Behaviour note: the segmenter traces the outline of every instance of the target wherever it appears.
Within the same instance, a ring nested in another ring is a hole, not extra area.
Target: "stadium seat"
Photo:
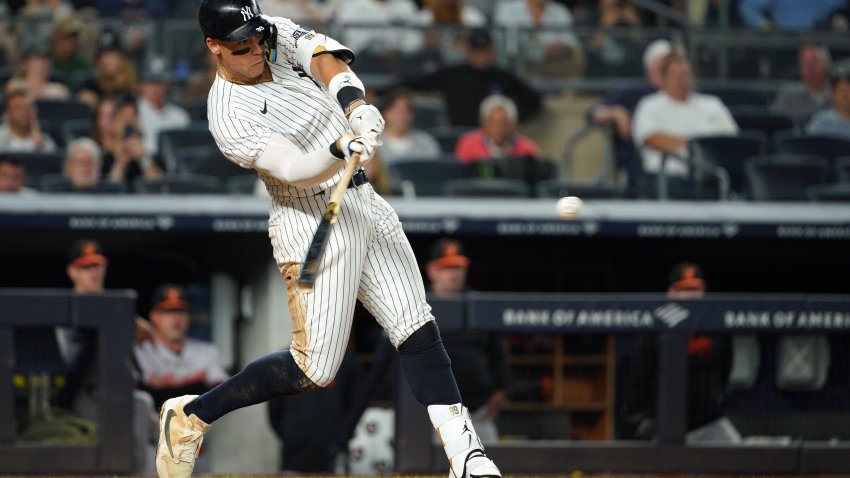
[[[423,130],[428,130],[447,126],[448,122],[448,115],[446,106],[443,100],[436,98],[418,96],[414,96],[413,99],[414,115],[415,113],[414,127]]]
[[[843,156],[835,159],[835,171],[839,182],[850,182],[850,156]]]
[[[211,146],[215,147],[215,142],[211,134],[206,125],[193,125],[188,128],[180,129],[171,129],[160,131],[158,139],[159,149],[159,153],[162,158],[167,171],[172,172],[180,172],[179,161],[176,155],[178,149],[188,147]]]
[[[226,180],[226,189],[230,194],[243,195],[253,195],[255,190],[258,178],[256,174],[244,175],[245,174],[239,176],[231,177]]]
[[[64,174],[59,174],[52,174],[46,175],[40,178],[38,190],[45,193],[67,193],[71,192],[71,187]],[[108,181],[102,180],[98,186],[97,192],[101,194],[124,194],[128,192],[127,187],[123,184],[116,183]]]
[[[784,137],[774,141],[774,151],[778,154],[792,154],[816,156],[826,159],[833,165],[837,157],[850,155],[850,141],[843,139],[827,136],[814,135],[810,136]]]
[[[217,148],[213,148],[213,150],[205,152],[205,154],[199,156],[189,164],[187,164],[188,168],[186,171],[190,173],[205,176],[217,177],[223,181],[233,177],[246,175],[246,170],[238,166],[226,158]],[[256,178],[256,174],[251,173],[251,176]]]
[[[702,162],[723,168],[728,173],[730,180],[730,190],[740,195],[744,193],[744,161],[750,157],[766,154],[767,142],[763,133],[757,132],[744,132],[737,136],[709,136],[691,139],[689,143],[689,150],[694,161]]]
[[[413,184],[415,196],[444,196],[444,183],[449,180],[464,178],[473,178],[478,176],[475,165],[459,163],[455,160],[434,160],[425,159],[421,160],[406,160],[388,165],[391,177],[403,183],[408,182]]]
[[[60,125],[69,120],[90,119],[93,117],[93,110],[89,105],[81,101],[73,100],[48,100],[40,99],[35,101],[35,105],[37,109],[37,115],[40,120],[47,120],[56,125]]]
[[[830,184],[813,186],[808,188],[807,193],[810,200],[817,202],[850,202],[850,183],[836,183],[834,184]]]
[[[535,189],[537,197],[554,198],[558,198],[568,196],[577,196],[581,198],[606,199],[622,198],[627,196],[627,191],[625,188],[611,184],[603,184],[575,182],[567,179],[550,179],[538,182]]]
[[[78,138],[91,136],[90,135],[93,129],[93,124],[91,119],[77,119],[73,120],[69,120],[62,123],[60,129],[64,140],[66,144]]]
[[[746,159],[745,170],[750,198],[755,201],[803,201],[808,200],[807,190],[809,187],[826,183],[829,171],[828,163],[825,159],[811,156],[789,155],[771,155]]]
[[[743,107],[741,106],[766,108],[771,98],[771,93],[761,90],[728,85],[713,85],[715,86],[701,87],[700,90],[703,93],[716,96],[728,107]]]
[[[57,153],[35,153],[13,152],[3,152],[0,156],[16,159],[24,166],[27,177],[27,186],[33,188],[38,188],[41,178],[46,175],[61,173],[63,168],[63,157]]]
[[[444,188],[446,196],[457,197],[531,197],[531,188],[524,182],[516,179],[500,178],[466,178],[445,181]]]
[[[519,157],[495,158],[493,161],[495,168],[495,173],[497,177],[513,179],[523,181],[532,188],[540,181],[555,179],[558,175],[558,169],[555,163],[546,159],[536,159],[532,157]]]
[[[157,180],[146,180],[142,178],[137,179],[134,183],[134,188],[137,193],[148,194],[217,194],[225,192],[224,186],[218,178],[205,176],[185,174],[166,176]]]
[[[441,148],[444,153],[453,153],[458,140],[462,135],[475,129],[470,127],[462,126],[446,126],[444,127],[438,127],[429,129],[428,131],[438,142]]]
[[[771,141],[775,133],[780,131],[794,129],[794,124],[793,119],[789,116],[783,114],[771,112],[765,108],[751,107],[743,107],[738,107],[730,108],[731,112],[736,123],[741,130],[755,130],[764,132]]]

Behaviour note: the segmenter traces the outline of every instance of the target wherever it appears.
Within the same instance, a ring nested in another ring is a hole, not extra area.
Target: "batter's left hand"
[[[380,137],[384,130],[385,122],[379,110],[374,106],[370,104],[364,103],[353,109],[349,116],[349,122],[352,129],[357,135],[364,136],[370,133],[374,133],[378,138],[378,147],[382,144]]]

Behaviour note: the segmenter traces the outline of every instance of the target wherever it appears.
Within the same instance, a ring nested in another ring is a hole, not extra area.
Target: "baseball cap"
[[[650,65],[655,61],[665,56],[673,51],[673,46],[667,39],[658,39],[648,45],[644,52],[643,59],[643,65],[645,70],[649,69]]]
[[[69,264],[79,267],[85,267],[93,265],[108,265],[108,260],[103,254],[101,246],[97,241],[90,239],[81,239],[73,244],[69,252]]]
[[[192,307],[188,300],[184,289],[178,285],[167,283],[158,287],[155,291],[151,302],[152,306],[152,310],[159,311],[187,311]]]
[[[469,264],[469,258],[464,255],[464,250],[461,243],[452,239],[441,239],[434,244],[431,248],[429,257],[429,261],[438,267],[467,267]]]
[[[97,41],[97,55],[109,51],[124,52],[121,38],[117,32],[111,29],[104,29],[100,34]]]
[[[706,286],[700,266],[696,264],[688,262],[682,262],[674,266],[671,272],[669,290],[673,291],[690,290],[705,290]]]
[[[140,79],[144,82],[149,82],[170,83],[173,79],[165,58],[161,56],[154,56],[145,62],[145,66]]]
[[[850,81],[850,63],[846,63],[842,62],[834,67],[830,73],[830,78],[831,86],[834,87],[841,81]]]
[[[475,49],[488,48],[492,46],[492,38],[489,31],[487,29],[479,28],[469,30],[467,37],[467,42],[470,47]]]

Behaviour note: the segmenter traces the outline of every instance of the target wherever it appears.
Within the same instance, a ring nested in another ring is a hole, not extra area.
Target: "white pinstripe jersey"
[[[272,133],[279,133],[289,140],[305,154],[326,148],[338,138],[348,132],[348,122],[339,103],[305,72],[310,65],[299,65],[295,58],[296,41],[300,38],[318,34],[301,30],[298,25],[285,18],[273,17],[268,19],[276,24],[278,51],[276,62],[270,64],[273,81],[250,85],[241,85],[227,81],[218,74],[209,93],[207,105],[209,128],[219,148],[228,159],[243,168],[251,169],[264,150]],[[296,187],[258,170],[257,171],[272,198],[270,209],[270,224],[279,224],[282,202],[288,197],[309,197],[329,188],[338,182],[341,172],[324,182],[309,188]]]

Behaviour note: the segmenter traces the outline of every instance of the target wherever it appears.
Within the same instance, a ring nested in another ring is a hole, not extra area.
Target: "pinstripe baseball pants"
[[[296,283],[301,263],[330,198],[332,188],[312,197],[277,199],[278,205],[287,207],[278,222],[269,226],[275,259],[286,282],[288,301],[293,323],[293,335],[290,350],[296,363],[310,380],[323,387],[332,381],[340,365],[349,339],[356,299],[360,300],[388,334],[390,341],[396,347],[424,324],[434,319],[426,299],[424,286],[417,262],[397,215],[388,203],[367,184],[346,190],[337,222],[332,228],[313,290],[309,292],[302,292]]]

